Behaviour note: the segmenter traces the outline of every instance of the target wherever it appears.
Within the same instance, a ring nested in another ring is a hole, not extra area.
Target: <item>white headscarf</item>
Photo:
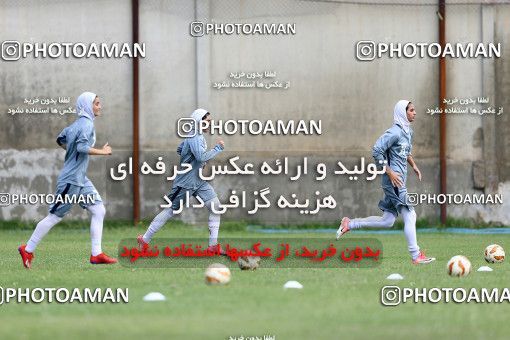
[[[92,109],[93,103],[97,95],[91,92],[83,92],[78,98],[76,104],[76,111],[79,117],[80,116],[84,116],[89,117],[93,121],[95,117]]]
[[[196,109],[191,115],[191,118],[193,118],[195,122],[195,123],[194,127],[197,128],[199,127],[203,118],[208,112],[207,110],[199,108],[200,109]],[[201,133],[201,131],[199,128],[198,133]]]
[[[409,133],[411,123],[408,121],[406,113],[406,108],[410,101],[406,100],[399,100],[395,106],[394,109],[394,123],[397,124],[403,128],[406,133]]]

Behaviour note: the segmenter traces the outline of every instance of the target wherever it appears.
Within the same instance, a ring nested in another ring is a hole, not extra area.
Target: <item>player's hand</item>
[[[401,177],[400,178],[401,174],[396,172],[395,172],[388,167],[387,173],[393,186],[396,187],[402,187],[403,185],[403,183]]]
[[[224,149],[224,141],[222,139],[218,139],[217,144],[222,146]]]
[[[105,155],[111,155],[112,153],[112,148],[109,146],[108,141],[102,148],[103,151]]]
[[[415,165],[413,168],[413,169],[417,176],[420,181],[421,181],[422,177],[421,172],[417,166]]]

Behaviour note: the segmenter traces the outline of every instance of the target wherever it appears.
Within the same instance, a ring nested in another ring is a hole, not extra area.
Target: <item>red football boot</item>
[[[227,255],[225,250],[219,245],[221,244],[215,244],[217,245],[212,245],[207,248],[206,251],[213,253],[215,253],[221,255]]]
[[[31,267],[31,261],[32,261],[34,257],[34,253],[30,253],[25,250],[26,246],[25,243],[18,248],[18,250],[22,258],[22,261],[25,268],[30,269]]]
[[[113,264],[118,262],[116,258],[109,257],[109,256],[104,253],[100,253],[99,255],[90,257],[90,263],[93,264]]]
[[[138,235],[137,240],[139,250],[141,251],[149,246],[149,244],[143,240],[143,235]]]

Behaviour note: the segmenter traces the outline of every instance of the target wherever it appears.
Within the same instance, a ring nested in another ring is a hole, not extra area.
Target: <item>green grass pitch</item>
[[[226,286],[207,286],[204,282],[204,268],[178,269],[163,268],[155,269],[126,268],[120,265],[94,266],[88,263],[90,242],[88,230],[54,228],[38,247],[32,270],[25,270],[16,248],[30,236],[31,230],[0,230],[2,245],[0,252],[0,287],[66,287],[70,288],[129,287],[129,304],[25,304],[9,303],[0,306],[0,339],[145,339],[227,339],[231,336],[258,337],[273,335],[278,339],[326,339],[355,338],[400,339],[461,338],[465,339],[508,338],[510,307],[509,303],[495,304],[454,303],[422,304],[407,303],[396,307],[383,307],[380,302],[380,287],[395,284],[385,278],[391,273],[401,273],[405,278],[396,284],[402,287],[506,287],[510,281],[510,263],[490,265],[495,270],[486,274],[475,271],[484,264],[483,251],[488,244],[497,243],[510,250],[510,235],[466,235],[439,233],[418,233],[418,242],[428,255],[438,257],[432,265],[414,266],[410,263],[403,234],[383,235],[349,233],[347,237],[375,237],[383,243],[384,255],[381,265],[375,268],[354,269],[286,268],[262,268],[251,273],[233,269],[231,282]],[[116,256],[118,240],[136,236],[143,229],[127,226],[103,230],[103,251]],[[451,256],[460,254],[467,256],[472,261],[473,273],[462,279],[449,277],[446,273],[446,263]],[[207,237],[207,229],[168,224],[157,237]],[[158,291],[167,296],[167,302],[143,303],[142,297],[150,291]],[[220,230],[220,236],[245,237],[267,237],[267,235],[236,231]],[[284,290],[282,286],[287,280],[297,280],[305,286],[302,290]],[[335,237],[331,235],[302,233],[291,237]]]

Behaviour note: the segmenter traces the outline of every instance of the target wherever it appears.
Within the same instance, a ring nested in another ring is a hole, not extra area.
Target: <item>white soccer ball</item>
[[[261,258],[257,256],[256,257],[248,256],[243,256],[238,258],[238,264],[241,270],[256,270],[259,266],[259,265]]]
[[[226,284],[230,281],[231,277],[231,273],[228,267],[222,264],[214,263],[207,268],[205,274],[205,281],[207,284],[218,285],[222,285]]]
[[[485,260],[490,263],[500,263],[504,261],[505,257],[505,251],[500,245],[494,244],[487,246],[484,253],[485,256]]]
[[[447,271],[450,276],[454,276],[463,277],[468,275],[471,271],[471,263],[466,256],[458,255],[453,257],[448,261],[447,266]]]

